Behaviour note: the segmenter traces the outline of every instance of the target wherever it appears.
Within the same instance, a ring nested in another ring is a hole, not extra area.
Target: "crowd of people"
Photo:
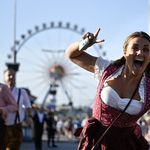
[[[87,113],[85,113],[85,117],[81,118],[83,117],[68,117],[67,119],[63,119],[61,118],[57,121],[56,125],[57,133],[58,137],[62,137],[65,136],[69,139],[67,140],[71,140],[74,136],[75,131],[79,128],[82,127],[84,127],[86,123],[89,118],[89,114]]]
[[[57,141],[64,138],[68,140],[71,140],[75,138],[74,133],[78,128],[83,127],[84,127],[89,117],[88,113],[85,113],[85,117],[80,119],[77,117],[59,117],[59,116],[56,112],[49,110],[51,109],[45,110],[42,108],[39,109],[36,109],[36,111],[34,115],[33,114],[34,132],[34,136],[35,146],[36,150],[38,150],[42,149],[42,143],[43,137],[42,139],[43,133],[46,134],[47,134],[47,146],[50,147],[57,147],[56,142]]]
[[[65,122],[61,117],[58,121],[54,117],[56,114],[52,111],[50,109],[45,111],[43,108],[34,109],[32,108],[28,93],[25,89],[16,87],[16,71],[10,68],[4,72],[4,80],[6,84],[0,84],[0,97],[1,101],[0,102],[0,150],[19,150],[23,141],[24,136],[23,134],[22,125],[26,124],[29,128],[33,129],[33,137],[35,145],[35,150],[41,150],[42,148],[42,139],[43,131],[46,130],[47,134],[47,146],[50,147],[58,147],[55,143],[55,139],[56,133],[59,137],[62,136],[67,136],[69,140],[70,139],[72,138],[73,134],[73,130],[78,128],[78,126],[75,127],[76,122],[73,123],[72,118],[68,118]],[[46,126],[46,128],[43,127]]]
[[[0,105],[0,150],[19,150],[23,141],[24,136],[23,134],[22,125],[25,123],[29,128],[33,128],[34,132],[33,131],[34,136],[33,137],[35,145],[35,149],[37,150],[41,150],[42,148],[42,137],[44,129],[44,125],[46,125],[47,139],[47,146],[50,147],[58,147],[55,143],[55,137],[56,133],[59,137],[62,136],[67,136],[69,140],[70,139],[72,138],[73,134],[73,130],[77,129],[80,123],[76,127],[77,121],[73,123],[72,118],[68,118],[65,122],[62,118],[58,120],[54,119],[54,117],[55,113],[51,111],[50,110],[46,111],[42,108],[36,109],[33,110],[31,104],[28,93],[25,89],[16,87],[16,71],[11,68],[8,68],[4,73],[4,80],[6,84],[0,84],[0,100],[1,98]]]

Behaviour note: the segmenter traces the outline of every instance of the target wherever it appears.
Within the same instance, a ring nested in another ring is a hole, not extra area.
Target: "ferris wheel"
[[[15,47],[16,47],[17,61],[20,64],[18,73],[17,74],[17,81],[16,83],[18,87],[25,87],[29,88],[33,95],[37,96],[37,102],[41,103],[41,105],[44,105],[50,95],[52,98],[50,99],[57,99],[57,103],[58,102],[62,104],[67,104],[67,103],[71,104],[76,102],[80,105],[88,105],[89,101],[93,100],[92,93],[96,91],[95,89],[98,83],[94,84],[90,83],[90,80],[93,79],[93,74],[90,73],[75,65],[66,57],[65,52],[66,48],[72,43],[81,39],[81,37],[85,32],[84,28],[79,30],[77,25],[71,26],[70,23],[66,23],[64,26],[62,22],[58,22],[56,25],[54,22],[50,22],[48,26],[45,22],[41,27],[37,26],[32,30],[28,30],[26,36],[25,34],[21,35],[21,40],[17,41]],[[94,51],[95,47],[89,49],[94,55],[97,55],[97,51]]]

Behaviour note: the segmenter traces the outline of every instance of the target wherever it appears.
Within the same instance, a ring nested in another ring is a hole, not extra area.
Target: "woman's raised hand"
[[[96,43],[99,43],[104,42],[104,39],[97,40],[97,37],[99,33],[100,29],[99,27],[96,32],[95,33],[95,34],[88,32],[82,36],[82,40],[84,40],[87,36],[89,39],[89,43],[86,48],[87,48],[91,46]]]

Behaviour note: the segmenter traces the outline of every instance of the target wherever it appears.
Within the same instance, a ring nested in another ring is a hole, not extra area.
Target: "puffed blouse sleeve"
[[[113,62],[114,61],[109,61],[104,59],[100,56],[101,57],[98,57],[95,64],[95,69],[94,78],[97,82],[98,81],[100,80],[102,75],[104,71],[108,66],[109,64]]]

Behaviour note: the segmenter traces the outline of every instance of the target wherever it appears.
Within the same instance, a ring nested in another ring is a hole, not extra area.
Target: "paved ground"
[[[47,144],[47,140],[46,142],[47,138],[46,135],[43,135],[42,149],[45,150],[51,150],[49,149],[53,150],[51,149],[60,150],[77,150],[77,148],[79,140],[74,137],[71,138],[73,139],[68,139],[66,136],[62,137],[58,140],[58,138],[55,139],[56,142],[55,142],[57,146],[56,148],[52,147],[48,148]],[[19,150],[35,150],[34,140],[29,140],[31,141],[23,141],[22,146],[21,144],[21,149]]]
[[[60,140],[56,139],[56,143],[57,147],[55,148],[51,147],[49,148],[47,147],[46,136],[43,136],[43,143],[42,141],[43,147],[42,145],[43,150],[77,150],[77,145],[78,147],[79,140],[73,137],[70,141],[67,137],[65,137],[58,139]],[[22,146],[21,144],[21,149],[19,150],[35,150],[34,142],[33,140],[31,141],[23,141]]]
[[[42,144],[43,144],[42,149],[45,150],[55,149],[56,150],[77,150],[78,142],[72,141],[60,141],[56,142],[57,147],[55,148],[52,147],[48,148],[47,145],[46,141],[43,141]],[[25,141],[27,142],[23,142],[20,150],[35,150],[34,142],[28,141],[29,142]]]

